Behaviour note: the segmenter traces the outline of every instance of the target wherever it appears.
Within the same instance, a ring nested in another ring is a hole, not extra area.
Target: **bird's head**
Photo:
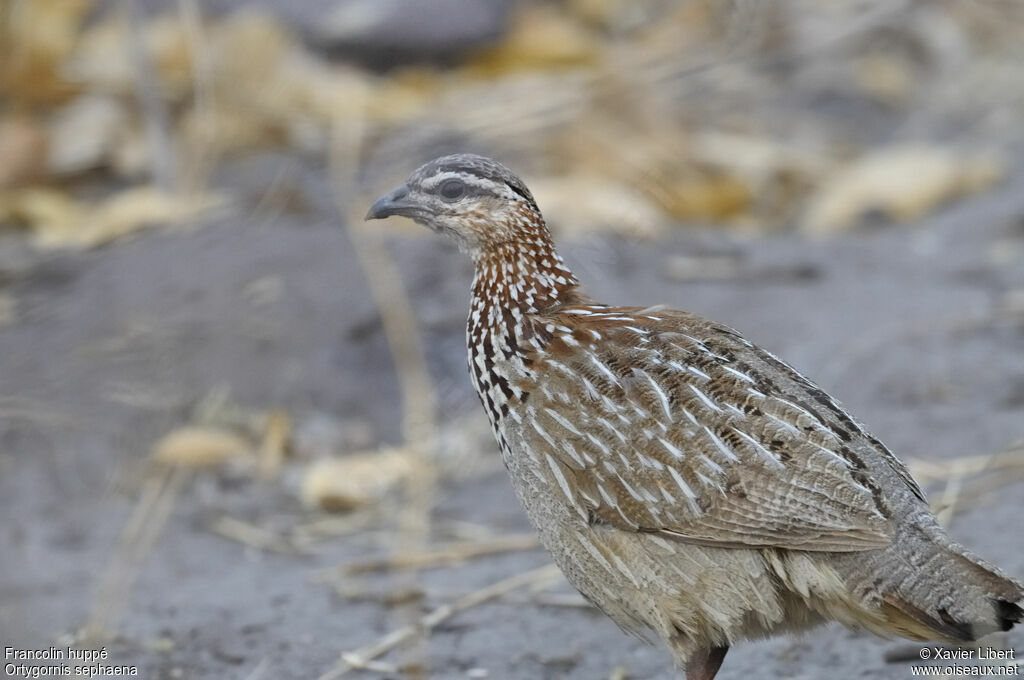
[[[460,247],[475,256],[504,244],[531,244],[547,238],[547,231],[533,197],[522,181],[503,165],[486,157],[470,154],[455,154],[434,159],[415,170],[403,184],[375,202],[367,214],[366,219],[380,219],[393,215],[408,217],[423,225],[453,238]]]

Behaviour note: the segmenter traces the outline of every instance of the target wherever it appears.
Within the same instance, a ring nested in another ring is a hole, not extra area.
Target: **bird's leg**
[[[723,662],[729,646],[717,646],[694,652],[685,664],[686,680],[713,680]]]

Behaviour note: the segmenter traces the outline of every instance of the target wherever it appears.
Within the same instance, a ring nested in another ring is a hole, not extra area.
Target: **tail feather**
[[[901,636],[920,641],[928,641],[938,639],[950,642],[966,642],[975,639],[972,624],[955,620],[945,609],[939,610],[935,616],[931,615],[908,601],[891,594],[885,594],[883,598],[882,612],[889,626]]]
[[[916,640],[961,643],[975,640],[997,631],[1006,631],[1024,619],[1024,587],[951,540],[938,525],[904,526],[898,539],[885,549],[860,554],[846,565],[855,591],[873,592],[881,602],[877,610],[887,631]]]
[[[974,582],[981,587],[988,597],[993,613],[992,619],[976,622],[973,627],[975,631],[974,639],[996,631],[1008,631],[1017,623],[1021,622],[1024,614],[1020,603],[1024,603],[1024,589],[1020,584],[1005,576],[992,566],[957,545],[952,545],[949,552],[969,575],[974,577]]]
[[[973,641],[997,631],[1009,631],[1015,623],[1021,622],[1023,612],[1020,603],[1024,602],[1024,588],[995,568],[957,544],[949,544],[946,550],[963,575],[962,598],[974,598],[964,606],[959,608],[958,616],[954,616],[946,609],[938,609],[937,612],[944,625],[935,629],[945,633],[956,629],[963,634],[955,638],[962,641]],[[964,616],[964,612],[970,612],[969,616]]]
[[[1011,629],[1014,624],[1024,621],[1024,610],[1019,604],[1002,600],[996,600],[997,622],[1001,631],[1007,631]]]

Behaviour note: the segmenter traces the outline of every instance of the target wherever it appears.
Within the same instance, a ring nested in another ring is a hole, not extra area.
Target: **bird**
[[[731,646],[740,641],[799,631],[830,621],[888,637],[963,644],[1022,621],[1023,586],[955,542],[939,524],[907,467],[836,401],[791,366],[726,325],[668,307],[621,307],[592,300],[558,253],[540,209],[525,183],[500,162],[475,154],[453,154],[430,160],[370,207],[366,220],[403,216],[451,239],[474,260],[474,275],[467,331],[469,375],[486,413],[517,496],[547,551],[575,589],[628,633],[663,642],[688,680],[713,680]]]

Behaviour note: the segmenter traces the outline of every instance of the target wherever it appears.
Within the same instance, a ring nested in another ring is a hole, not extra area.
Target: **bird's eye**
[[[465,193],[466,187],[463,181],[456,179],[449,179],[442,184],[439,191],[442,198],[446,200],[453,201],[462,197]]]

